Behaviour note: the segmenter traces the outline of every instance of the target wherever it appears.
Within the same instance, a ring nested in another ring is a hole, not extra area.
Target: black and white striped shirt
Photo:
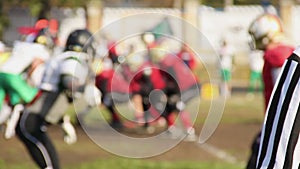
[[[286,61],[281,72],[281,74],[276,83],[268,106],[262,132],[261,140],[257,162],[257,169],[300,169],[300,142],[299,138],[300,124],[300,46],[293,53]]]

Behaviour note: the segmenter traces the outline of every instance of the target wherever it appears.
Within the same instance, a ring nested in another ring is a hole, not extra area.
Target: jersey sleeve
[[[78,79],[79,85],[84,85],[85,82],[87,78],[88,74],[88,69],[87,65],[85,65],[79,61],[75,59],[66,59],[61,65],[61,72],[60,72],[62,76],[65,75],[73,76],[74,77]]]

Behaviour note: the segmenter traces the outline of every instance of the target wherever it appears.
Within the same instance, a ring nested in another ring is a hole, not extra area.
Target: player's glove
[[[87,102],[89,106],[97,106],[101,104],[101,99],[102,95],[100,90],[93,84],[88,84],[85,86],[84,93],[84,98],[86,102]]]
[[[68,144],[72,144],[76,142],[77,141],[77,137],[76,132],[74,127],[71,123],[70,121],[70,117],[69,115],[65,115],[63,118],[63,121],[61,125],[62,128],[64,133],[64,141]]]

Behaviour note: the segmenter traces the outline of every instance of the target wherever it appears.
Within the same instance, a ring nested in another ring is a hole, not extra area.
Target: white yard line
[[[234,164],[238,164],[239,163],[236,157],[235,157],[224,151],[223,150],[216,147],[207,143],[201,144],[197,143],[197,146],[210,154],[220,159],[225,161],[226,162]]]

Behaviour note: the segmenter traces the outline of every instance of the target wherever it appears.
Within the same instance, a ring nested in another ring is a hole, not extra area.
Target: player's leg
[[[7,120],[9,117],[11,113],[11,109],[9,105],[5,102],[5,97],[6,95],[4,90],[1,86],[1,83],[0,85],[0,125],[7,121]]]
[[[6,102],[3,102],[2,107],[0,110],[0,125],[4,124],[8,119],[10,117],[12,109],[11,108]]]
[[[1,85],[1,81],[0,84],[0,110],[2,110],[2,106],[4,103],[6,94],[4,89]]]
[[[256,78],[255,73],[256,72],[252,71],[250,73],[249,87],[248,91],[249,93],[253,93],[255,89],[256,83]]]
[[[135,93],[134,95],[133,93],[132,100],[131,98],[134,107],[135,115],[135,122],[139,124],[136,125],[142,126],[140,125],[144,125],[145,121],[144,120],[144,114],[143,99],[141,95]]]
[[[224,96],[230,97],[231,93],[231,87],[230,82],[231,78],[231,74],[230,70],[226,69],[223,69],[221,72],[223,83],[222,81],[221,90],[221,94]]]
[[[38,115],[32,113],[24,112],[21,117],[19,122],[17,126],[17,134],[26,147],[32,158],[35,162],[40,168],[45,168],[58,169],[60,168],[59,163],[58,157],[55,149],[50,139],[47,135],[46,132],[46,128],[44,120]]]
[[[21,104],[16,104],[18,105],[14,105],[13,108],[11,115],[7,121],[7,124],[4,136],[7,140],[8,139],[12,138],[15,134],[15,130],[21,114],[24,109],[24,106]]]
[[[15,129],[20,116],[24,108],[23,103],[28,103],[32,101],[35,97],[37,95],[38,89],[32,87],[27,84],[25,80],[20,77],[22,76],[16,75],[6,74],[5,78],[6,82],[6,86],[7,92],[9,96],[9,101],[12,106],[13,106],[13,110],[11,115],[7,122],[7,126],[5,132],[5,138],[8,139],[12,138],[15,134]]]
[[[20,100],[25,101],[23,102],[28,103],[30,102],[34,99],[38,92],[38,89],[33,87],[29,86],[23,78],[22,80],[22,77],[18,75],[13,75],[7,74],[6,76],[7,84],[7,88],[9,93],[13,93],[13,96],[15,97],[10,98],[11,104],[14,105],[20,103]]]
[[[151,106],[149,98],[147,96],[143,96],[142,104],[144,112],[144,122],[145,120],[144,126],[145,128],[149,127],[150,119],[151,119],[151,115],[150,110],[149,112]]]
[[[107,108],[111,114],[111,120],[110,124],[113,128],[118,129],[122,129],[123,127],[121,120],[118,113],[117,113],[115,109],[114,104],[110,104],[112,105],[107,106]]]
[[[102,100],[103,105],[105,105],[105,106],[111,115],[111,120],[109,124],[114,128],[117,129],[122,129],[123,127],[122,122],[121,124],[121,120],[118,113],[117,112],[115,108],[114,102],[112,96],[112,94],[108,93],[103,93]]]
[[[170,101],[172,100],[171,97],[173,95],[169,94],[171,95],[167,95],[167,103],[164,111],[162,115],[166,120],[167,124],[167,133],[169,136],[170,137],[175,139],[179,138],[180,134],[179,128],[175,126],[177,125],[175,124],[178,112],[177,110],[176,112],[176,106],[175,102]]]

